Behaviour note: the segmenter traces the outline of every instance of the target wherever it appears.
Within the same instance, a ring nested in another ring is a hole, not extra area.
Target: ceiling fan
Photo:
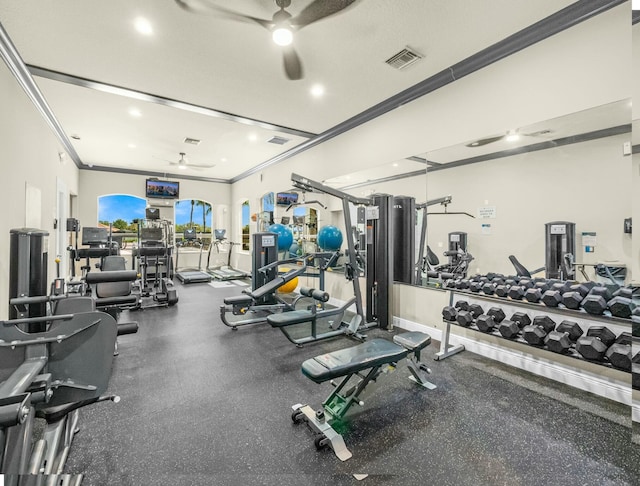
[[[203,169],[207,169],[215,167],[215,164],[207,165],[194,164],[190,162],[186,157],[186,153],[180,152],[179,154],[180,158],[176,161],[169,161],[170,165],[176,165],[180,169],[194,169],[198,170]]]
[[[196,13],[211,12],[221,13],[232,19],[258,24],[272,33],[272,38],[275,43],[283,47],[283,54],[284,68],[287,78],[291,80],[298,80],[303,78],[303,70],[301,60],[292,45],[294,32],[317,21],[342,11],[359,0],[314,0],[295,17],[285,10],[291,5],[291,0],[275,0],[275,4],[280,9],[274,13],[271,20],[259,18],[239,13],[214,4],[211,0],[175,0],[178,5],[185,10]]]

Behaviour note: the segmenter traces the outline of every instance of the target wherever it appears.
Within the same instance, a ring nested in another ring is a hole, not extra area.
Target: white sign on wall
[[[496,206],[481,206],[483,207],[478,207],[478,212],[477,210],[478,218],[483,219],[492,219],[496,218]]]

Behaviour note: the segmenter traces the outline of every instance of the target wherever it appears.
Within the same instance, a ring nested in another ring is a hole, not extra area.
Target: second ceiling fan
[[[310,24],[327,17],[339,13],[359,0],[314,0],[295,17],[285,10],[291,5],[291,0],[275,0],[275,4],[279,9],[273,14],[272,19],[264,19],[239,13],[217,5],[211,0],[175,0],[180,7],[188,11],[198,13],[209,12],[220,13],[233,19],[257,24],[271,32],[273,41],[282,47],[285,74],[289,80],[298,80],[304,77],[302,63],[292,44],[293,40],[293,33]]]

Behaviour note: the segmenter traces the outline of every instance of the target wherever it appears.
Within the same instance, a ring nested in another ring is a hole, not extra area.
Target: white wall
[[[35,209],[41,219],[40,228],[49,231],[49,281],[55,276],[55,266],[54,262],[56,249],[54,223],[56,217],[57,197],[56,190],[59,178],[69,193],[78,193],[78,170],[72,161],[66,156],[66,163],[61,163],[58,154],[63,150],[49,127],[10,73],[4,63],[0,63],[0,141],[3,153],[0,162],[3,189],[0,193],[0,206],[5,208],[0,223],[0,319],[6,319],[8,315],[9,281],[9,229],[25,227],[25,188],[27,183],[40,192],[40,207]],[[65,222],[61,221],[61,229],[65,232]]]
[[[471,264],[471,273],[499,272],[513,275],[514,269],[507,257],[513,253],[529,270],[544,266],[545,260],[544,224],[553,221],[570,221],[576,223],[576,261],[588,263],[617,260],[630,268],[632,259],[630,235],[623,233],[623,220],[631,215],[631,157],[623,155],[622,144],[629,141],[631,133],[616,136],[428,173],[428,194],[451,194],[453,198],[449,211],[463,211],[476,215],[480,206],[496,206],[496,219],[473,219],[463,216],[431,216],[428,220],[428,240],[430,246],[443,262],[442,252],[447,248],[447,234],[452,231],[464,231],[468,233],[468,250],[476,258]],[[597,232],[597,244],[593,253],[585,253],[581,238],[581,232]],[[491,234],[483,234],[480,227],[484,223],[491,224]]]

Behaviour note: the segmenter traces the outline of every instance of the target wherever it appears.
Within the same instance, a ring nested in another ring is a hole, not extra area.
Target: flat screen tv
[[[164,181],[152,179],[146,179],[146,197],[149,198],[175,199],[179,199],[179,182],[175,181]]]
[[[276,195],[276,205],[286,206],[298,202],[298,194],[293,192],[289,193],[290,192],[281,192]]]

